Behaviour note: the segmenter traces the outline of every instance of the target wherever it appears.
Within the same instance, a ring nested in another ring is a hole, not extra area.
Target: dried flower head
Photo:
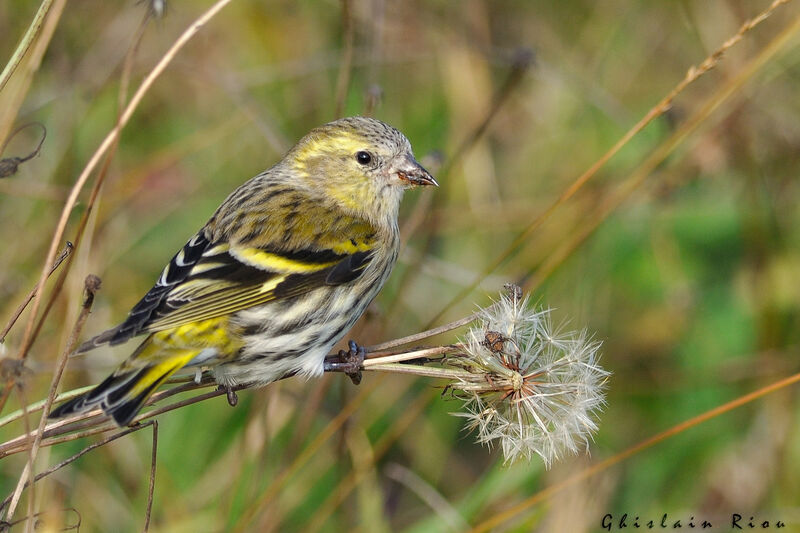
[[[574,454],[587,447],[590,436],[597,428],[594,417],[604,404],[604,387],[609,374],[597,364],[600,343],[589,339],[585,332],[562,333],[552,326],[549,310],[536,310],[521,293],[518,287],[512,287],[495,304],[481,311],[476,325],[469,330],[463,343],[461,356],[448,358],[446,365],[459,367],[466,371],[451,386],[454,393],[465,401],[466,413],[454,413],[468,419],[468,429],[477,431],[477,441],[489,446],[499,440],[506,462],[539,455],[547,466],[567,453]]]

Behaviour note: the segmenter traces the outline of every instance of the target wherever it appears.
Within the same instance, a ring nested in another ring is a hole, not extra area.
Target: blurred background
[[[247,531],[465,531],[551,485],[688,418],[799,371],[800,315],[800,41],[795,34],[724,101],[720,96],[800,13],[797,2],[786,5],[726,54],[720,65],[681,94],[668,112],[634,138],[578,192],[535,229],[498,269],[482,275],[521,233],[695,66],[770,2],[742,0],[692,2],[486,1],[233,1],[183,49],[147,95],[123,133],[65,285],[29,355],[25,394],[30,401],[45,397],[54,366],[80,309],[83,278],[93,272],[104,280],[83,337],[117,324],[155,280],[166,262],[234,187],[274,163],[307,130],[342,115],[370,113],[402,130],[442,185],[438,190],[407,193],[401,216],[407,244],[391,279],[350,337],[374,345],[462,317],[496,297],[504,282],[519,282],[568,329],[587,329],[603,343],[601,364],[609,371],[608,402],[589,455],[568,458],[546,471],[539,460],[504,466],[499,451],[482,448],[451,413],[461,408],[430,380],[367,373],[358,389],[340,374],[309,382],[292,379],[241,394],[235,409],[221,397],[160,416],[152,530],[176,532]],[[598,532],[604,514],[690,520],[729,524],[731,512],[800,527],[800,421],[797,388],[788,388],[681,433],[515,516],[496,531]],[[4,324],[37,280],[66,196],[94,150],[116,121],[123,64],[151,2],[83,0],[66,4],[30,86],[20,89],[18,110],[6,102],[2,136],[13,126],[36,120],[48,128],[41,154],[0,182],[0,323]],[[37,486],[37,501],[66,525],[76,517],[55,512],[71,506],[81,514],[81,531],[140,531],[144,525],[152,436],[145,430],[93,451]],[[163,17],[148,20],[132,61],[130,94],[182,31],[211,3],[170,0]],[[61,390],[97,383],[129,352],[131,345],[70,360]],[[8,0],[0,4],[0,59],[9,59],[39,6],[34,1]],[[634,188],[644,161],[672,139],[707,102],[721,104]],[[285,478],[282,474],[354,398],[358,405],[349,420]],[[1,495],[12,492],[26,459],[22,454],[0,460]],[[41,131],[30,127],[11,139],[2,157],[26,155],[36,147]],[[95,441],[78,440],[41,451],[38,472]],[[13,357],[22,341],[27,312],[0,347]],[[92,186],[89,181],[65,235],[72,240]],[[20,424],[0,428],[3,442],[22,432]],[[13,393],[3,414],[19,408],[19,396]],[[456,342],[459,330],[429,342]],[[453,302],[480,275],[480,286]]]

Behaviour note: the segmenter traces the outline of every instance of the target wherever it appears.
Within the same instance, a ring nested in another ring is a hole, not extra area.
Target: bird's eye
[[[357,162],[362,165],[366,165],[368,164],[372,161],[372,157],[368,152],[364,151],[359,151],[355,154]]]

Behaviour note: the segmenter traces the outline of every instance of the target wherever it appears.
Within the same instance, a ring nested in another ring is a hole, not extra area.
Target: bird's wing
[[[353,281],[361,275],[372,257],[375,234],[359,235],[359,246],[351,246],[349,237],[335,248],[281,249],[276,246],[255,247],[244,244],[211,243],[202,232],[191,239],[168,264],[156,284],[132,309],[123,323],[87,341],[79,347],[78,352],[84,352],[104,344],[120,344],[139,334],[156,332],[190,323],[218,317],[275,300],[280,300],[300,295],[314,288],[325,285],[332,286]]]

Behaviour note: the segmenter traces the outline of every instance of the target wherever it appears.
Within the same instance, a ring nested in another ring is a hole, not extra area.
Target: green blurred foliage
[[[539,462],[504,466],[498,451],[480,448],[449,413],[460,408],[429,381],[390,375],[263,507],[258,500],[358,391],[341,375],[314,381],[290,380],[243,394],[233,410],[220,398],[161,415],[152,531],[188,531],[445,531],[482,521],[565,477],[676,424],[800,369],[800,276],[800,54],[797,37],[705,121],[532,295],[572,329],[586,328],[603,342],[603,366],[614,373],[590,458],[568,458],[548,472]],[[768,3],[732,0],[666,2],[414,1],[350,0],[355,43],[351,81],[344,105],[347,114],[363,113],[374,86],[382,95],[373,114],[405,131],[419,155],[440,171],[441,188],[430,199],[411,191],[402,206],[403,222],[423,216],[386,288],[351,336],[368,345],[420,330],[558,196],[701,60]],[[44,397],[54,364],[77,314],[84,275],[100,275],[104,283],[84,335],[116,324],[155,280],[164,264],[235,186],[274,163],[297,138],[333,116],[344,39],[339,2],[236,0],[200,31],[155,84],[124,131],[72,271],[29,360],[28,399]],[[782,519],[798,528],[798,394],[791,387],[671,438],[556,496],[500,531],[598,531],[604,513],[722,520],[734,512]],[[0,184],[0,320],[7,318],[35,282],[68,189],[116,118],[122,65],[147,3],[84,0],[68,3],[19,116],[19,123],[37,119],[49,128],[42,154]],[[626,145],[583,190],[549,218],[511,259],[440,320],[459,318],[491,300],[506,281],[525,279],[561,246],[593,223],[596,213],[652,151],[800,12],[793,2],[745,38],[716,68],[678,97],[671,110]],[[43,509],[78,508],[84,531],[138,531],[144,523],[152,435],[148,428],[90,453],[43,483],[36,496]],[[209,4],[174,0],[162,20],[150,20],[134,60],[129,95],[177,36]],[[486,116],[520,49],[531,49],[536,59],[475,144],[455,161],[450,159]],[[71,360],[62,389],[95,383],[131,350],[129,346]],[[14,0],[0,4],[0,57],[8,58],[35,11],[36,3]],[[0,458],[0,490],[11,492],[25,458]],[[39,470],[80,450],[91,438],[43,451]],[[388,475],[399,464],[442,499],[430,500],[411,483]],[[32,129],[12,140],[3,156],[22,154],[36,139]],[[5,346],[12,355],[21,343],[24,322],[13,330]],[[69,239],[88,199],[88,186],[70,220]],[[0,428],[2,441],[20,433],[17,426]],[[20,407],[14,394],[5,412]],[[367,373],[362,388],[380,377]],[[438,339],[454,343],[457,332]],[[450,525],[452,511],[464,521]]]

